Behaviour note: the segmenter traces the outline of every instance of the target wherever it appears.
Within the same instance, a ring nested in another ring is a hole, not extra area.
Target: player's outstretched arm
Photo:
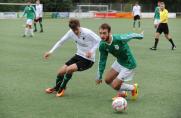
[[[102,83],[102,76],[104,72],[105,68],[108,55],[108,54],[107,50],[106,52],[104,46],[102,45],[100,45],[99,50],[100,54],[98,68],[96,79],[96,84],[98,84]]]
[[[140,32],[142,33],[129,33],[121,35],[120,34],[120,38],[122,41],[126,41],[127,42],[133,39],[139,39],[139,40],[143,39],[144,35],[144,31]]]

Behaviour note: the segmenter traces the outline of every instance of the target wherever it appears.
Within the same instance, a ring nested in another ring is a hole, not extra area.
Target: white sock
[[[119,91],[130,91],[134,90],[134,85],[123,83],[122,84]]]
[[[30,29],[26,28],[25,29],[24,35],[27,36],[28,32],[28,30]]]
[[[34,35],[32,27],[30,30],[30,34],[33,36]]]

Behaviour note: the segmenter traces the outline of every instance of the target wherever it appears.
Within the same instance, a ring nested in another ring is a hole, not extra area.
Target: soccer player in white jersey
[[[70,29],[53,47],[50,51],[45,53],[44,56],[45,59],[49,59],[47,58],[52,54],[54,50],[60,46],[62,46],[64,42],[70,39],[73,39],[77,46],[77,50],[76,54],[61,67],[58,72],[55,86],[51,88],[47,88],[45,91],[47,92],[45,93],[52,93],[56,91],[57,92],[56,96],[59,97],[63,96],[64,95],[64,91],[68,82],[71,78],[73,73],[77,71],[83,71],[88,69],[93,66],[95,59],[96,50],[99,45],[100,40],[101,40],[99,36],[97,35],[92,31],[86,28],[80,27],[80,25],[79,20],[75,19],[70,19],[69,21],[69,25]]]
[[[38,21],[41,29],[40,32],[43,32],[42,17],[43,17],[43,5],[39,3],[41,2],[38,0],[36,2],[35,8],[36,10],[36,17],[34,21],[34,32],[37,32],[37,28],[36,24]]]
[[[140,30],[141,28],[141,20],[140,22],[141,18],[140,19],[141,15],[141,7],[138,3],[137,1],[133,7],[132,11],[134,18],[133,25],[133,29],[135,29],[136,20],[137,22],[138,20],[138,26]]]

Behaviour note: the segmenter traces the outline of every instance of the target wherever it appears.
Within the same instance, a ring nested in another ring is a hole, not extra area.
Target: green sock
[[[61,89],[65,89],[68,82],[71,78],[72,76],[72,74],[66,74],[65,76],[64,74],[64,78],[63,81],[60,86]]]
[[[57,91],[58,90],[63,80],[63,76],[59,75],[57,75],[56,84],[56,86],[54,87]]]

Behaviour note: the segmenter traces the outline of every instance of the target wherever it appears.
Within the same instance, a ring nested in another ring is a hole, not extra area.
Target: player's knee
[[[105,83],[107,84],[111,84],[112,82],[113,81],[108,78],[105,78]]]
[[[114,83],[113,82],[112,87],[113,89],[118,90],[120,89],[120,84]]]
[[[66,69],[66,73],[69,74],[71,74],[76,70],[70,66],[69,65]]]

